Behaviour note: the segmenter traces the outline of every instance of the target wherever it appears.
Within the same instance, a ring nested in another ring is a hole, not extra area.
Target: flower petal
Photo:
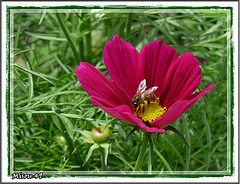
[[[137,125],[140,129],[146,132],[149,132],[153,133],[155,132],[159,133],[163,133],[167,134],[165,130],[161,128],[159,128],[152,126],[154,127],[149,127],[144,124],[142,120],[133,115],[129,115],[132,119]]]
[[[152,133],[156,132],[160,133],[164,133],[166,134],[165,130],[160,128],[153,127],[149,127],[144,124],[142,120],[136,117],[133,113],[133,112],[130,107],[126,105],[118,106],[114,108],[108,108],[104,106],[97,101],[95,103],[95,99],[93,97],[92,102],[98,105],[95,106],[102,108],[102,109],[106,112],[111,115],[119,119],[132,124],[133,125],[138,127],[142,130],[146,132],[152,132]]]
[[[95,97],[96,99],[107,107],[111,107],[112,108],[117,106],[126,104],[130,104],[131,99],[120,89],[109,79],[105,76],[98,70],[94,67],[88,63],[84,62],[82,62],[76,69],[75,73],[78,77],[78,79],[81,84],[83,88],[91,97]]]
[[[141,71],[142,75],[140,78],[145,78],[147,82],[147,87],[149,88],[153,86],[158,86],[158,88],[155,92],[156,95],[159,96],[159,92],[165,75],[166,74],[171,63],[176,61],[178,57],[177,53],[174,48],[170,47],[172,46],[168,46],[161,40],[157,41],[155,41],[144,46],[140,53],[140,66],[139,70]]]
[[[106,112],[112,116],[117,118],[118,119],[122,120],[126,122],[128,122],[134,125],[134,126],[138,126],[137,125],[129,116],[129,114],[133,114],[133,113],[130,108],[129,106],[125,105],[118,106],[114,108],[109,108],[100,103],[100,102],[93,97],[92,99],[92,103],[96,104],[94,105],[101,108]]]
[[[138,62],[139,54],[135,48],[127,42],[126,42],[119,38],[119,36],[115,35],[112,41],[108,41],[105,48],[103,53],[104,59],[105,64],[108,72],[111,78],[114,82],[118,86],[126,92],[129,96],[132,99],[136,92],[139,84],[140,83],[140,79],[138,76]]]
[[[175,121],[186,111],[201,97],[208,92],[212,90],[212,88],[216,86],[216,84],[214,84],[205,89],[200,92],[194,94],[189,97],[189,99],[185,100],[179,100],[177,101],[171,106],[169,108],[163,116],[153,121],[151,124],[156,127],[164,127],[174,122]]]
[[[160,101],[163,100],[162,102],[162,106],[169,108],[170,106],[178,100],[186,100],[197,88],[200,82],[201,78],[201,70],[198,63],[197,58],[194,57],[192,53],[184,53],[177,61],[170,66],[162,85],[160,93]]]

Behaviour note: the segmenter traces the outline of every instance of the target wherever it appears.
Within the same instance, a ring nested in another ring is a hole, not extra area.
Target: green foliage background
[[[88,95],[82,88],[74,72],[80,61],[87,61],[109,77],[102,58],[103,49],[107,41],[117,34],[126,41],[130,43],[140,51],[143,46],[152,41],[161,40],[175,48],[180,56],[185,52],[192,52],[198,58],[202,73],[202,80],[197,91],[202,90],[212,84],[218,84],[215,88],[204,96],[176,121],[171,125],[182,133],[190,147],[189,149],[177,135],[168,130],[168,134],[152,135],[154,145],[153,164],[150,164],[150,150],[148,145],[141,169],[152,171],[225,171],[229,169],[227,163],[227,119],[229,115],[227,111],[227,86],[230,82],[227,76],[227,37],[230,30],[227,29],[227,12],[222,10],[183,10],[163,9],[154,14],[149,11],[141,10],[136,13],[117,13],[122,10],[106,10],[99,13],[94,13],[87,9],[83,11],[73,10],[58,14],[43,10],[39,13],[14,13],[14,32],[12,36],[14,40],[14,62],[12,66],[14,73],[14,85],[11,90],[14,95],[14,141],[13,145],[14,157],[14,171],[97,171],[101,170],[108,171],[132,171],[136,161],[142,144],[143,134],[140,130],[136,131],[129,137],[128,142],[123,142],[133,127],[126,122],[118,121],[99,108],[93,106]],[[107,122],[112,133],[110,139],[99,145],[92,140],[90,134],[91,129],[100,125],[106,126]]]

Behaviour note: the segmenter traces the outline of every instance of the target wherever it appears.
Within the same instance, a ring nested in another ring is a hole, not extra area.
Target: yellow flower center
[[[150,101],[150,103],[147,102],[147,100],[145,100],[141,103],[139,104],[139,108],[134,112],[136,116],[143,120],[144,122],[148,122],[150,123],[156,119],[162,116],[163,116],[167,109],[168,108],[164,107],[162,108],[160,104],[159,106],[159,100],[158,98],[154,101]]]

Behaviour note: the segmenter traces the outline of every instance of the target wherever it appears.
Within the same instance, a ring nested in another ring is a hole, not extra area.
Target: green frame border
[[[7,32],[6,47],[7,55],[6,59],[7,59],[6,69],[8,78],[7,77],[6,96],[7,121],[8,128],[7,132],[8,140],[8,176],[11,176],[10,169],[10,128],[10,69],[10,27],[10,9],[50,9],[54,10],[59,9],[99,9],[106,10],[115,9],[113,10],[120,9],[161,9],[216,9],[214,10],[221,9],[229,9],[231,17],[230,20],[230,39],[229,37],[230,45],[230,53],[231,51],[230,60],[230,99],[231,97],[230,105],[231,109],[230,114],[231,114],[230,121],[231,119],[230,131],[231,137],[230,148],[231,152],[230,157],[231,173],[226,175],[219,174],[215,175],[204,175],[206,174],[198,175],[179,175],[175,174],[155,175],[156,174],[148,175],[136,175],[132,174],[120,175],[107,175],[103,174],[97,175],[92,174],[84,175],[73,175],[63,174],[43,175],[43,178],[58,177],[83,177],[85,178],[90,177],[94,178],[99,177],[125,177],[152,178],[156,177],[161,178],[165,178],[169,177],[174,178],[178,177],[185,178],[211,177],[217,177],[232,176],[234,172],[233,160],[234,132],[233,119],[234,97],[233,95],[234,91],[234,76],[233,69],[234,71],[233,55],[234,57],[233,50],[233,43],[232,39],[233,35],[232,27],[233,23],[233,7],[229,6],[224,7],[216,6],[205,6],[201,7],[183,6],[169,6],[167,7],[163,6],[157,7],[159,6],[137,6],[117,5],[95,6],[82,6],[71,5],[67,6],[61,6],[53,7],[45,6],[37,7],[31,6],[27,7],[17,6],[7,6],[6,9],[7,18],[6,22],[7,28],[6,27]]]

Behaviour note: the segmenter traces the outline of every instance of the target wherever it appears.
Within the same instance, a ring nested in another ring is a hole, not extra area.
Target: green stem
[[[58,13],[56,13],[56,16],[60,26],[69,44],[71,48],[75,59],[76,65],[78,65],[81,61],[81,60],[74,44],[68,30],[63,21],[61,18],[60,14]]]
[[[147,137],[145,134],[143,141],[142,148],[139,154],[138,158],[136,162],[136,164],[133,171],[136,172],[136,171],[140,171],[142,162],[143,160],[147,145],[148,141]]]
[[[128,14],[127,27],[126,32],[126,36],[130,34],[131,30],[132,22],[132,15],[134,14],[130,13]]]
[[[91,38],[91,31],[87,34],[86,35],[86,60],[89,62],[91,62],[92,55],[92,51]],[[86,20],[85,23],[85,28],[90,28],[91,26],[91,22],[90,18]]]
[[[104,157],[104,153],[101,147],[99,148],[101,159],[101,170],[104,171],[105,169]]]
[[[84,55],[84,42],[83,37],[80,37],[79,40],[79,55],[81,56],[78,56],[82,59],[80,60],[83,61],[85,60]],[[83,20],[81,20],[83,22],[81,22],[79,27],[79,31],[80,33],[83,29],[84,31],[84,25]],[[82,19],[84,16],[84,15],[82,12],[81,15]]]
[[[124,36],[125,26],[125,22],[121,24],[118,30],[118,35],[120,38]],[[121,22],[122,19],[121,18],[119,22]]]

